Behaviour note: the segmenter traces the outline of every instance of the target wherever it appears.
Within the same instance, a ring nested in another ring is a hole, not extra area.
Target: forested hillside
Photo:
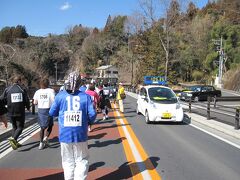
[[[154,4],[149,0],[141,0],[141,8],[131,16],[109,16],[103,29],[99,29],[92,27],[84,27],[80,24],[69,29],[65,34],[59,35],[50,34],[46,37],[36,37],[30,36],[27,32],[27,28],[23,25],[19,25],[15,27],[5,27],[0,32],[0,79],[9,79],[15,73],[21,73],[25,78],[28,86],[32,86],[40,76],[48,76],[50,79],[55,80],[57,66],[57,78],[62,80],[67,72],[74,69],[86,74],[92,74],[97,66],[108,64],[116,65],[120,71],[120,80],[136,84],[141,83],[144,75],[159,75],[166,76],[169,82],[175,84],[179,82],[188,82],[209,83],[213,82],[219,70],[219,56],[222,55],[223,61],[223,78],[224,86],[229,89],[240,90],[240,0],[226,0],[210,1],[203,9],[198,9],[194,3],[190,2],[185,9],[181,7],[183,1],[172,0],[170,4],[165,9],[165,16],[160,17],[154,16]],[[222,52],[219,43],[222,38]]]

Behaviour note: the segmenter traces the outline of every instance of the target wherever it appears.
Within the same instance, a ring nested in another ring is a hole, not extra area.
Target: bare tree
[[[165,52],[165,77],[167,80],[168,74],[168,67],[170,60],[169,54],[170,50],[171,33],[172,33],[177,24],[181,21],[182,17],[180,13],[182,7],[182,9],[186,9],[187,5],[191,1],[185,0],[158,0],[160,1],[152,0],[139,0],[139,3],[146,20],[150,27],[152,27],[160,24],[155,22],[157,22],[161,19],[163,21],[162,26],[164,30],[164,33],[159,32],[159,39],[163,48]],[[158,12],[157,10],[158,7]]]
[[[16,52],[16,50],[10,45],[1,43],[0,46],[1,59],[0,59],[5,68],[6,75],[5,79],[6,77],[6,85],[8,85],[9,69],[9,64],[12,59],[14,56]]]
[[[125,32],[131,34],[137,34],[144,30],[144,25],[143,27],[144,22],[144,18],[143,15],[137,12],[135,12],[130,16],[128,16],[125,24]]]

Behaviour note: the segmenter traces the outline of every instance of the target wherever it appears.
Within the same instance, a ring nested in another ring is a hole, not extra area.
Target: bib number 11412
[[[69,96],[66,98],[67,102],[67,111],[64,112],[64,125],[65,127],[76,126],[82,126],[82,111],[80,109],[80,97],[78,96]]]

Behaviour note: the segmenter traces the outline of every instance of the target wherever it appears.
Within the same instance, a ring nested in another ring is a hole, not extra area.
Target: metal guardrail
[[[197,106],[198,108],[202,109],[206,109],[207,113],[207,120],[210,120],[211,118],[210,113],[211,115],[211,111],[212,112],[220,114],[227,115],[233,117],[234,117],[235,121],[234,125],[234,129],[238,130],[239,128],[240,130],[239,119],[240,119],[239,117],[240,107],[235,107],[235,108],[222,105],[218,105],[219,107],[226,108],[234,110],[235,114],[236,115],[230,114],[226,114],[226,112],[231,113],[232,113],[232,111],[228,111],[223,109],[219,109],[219,108],[217,109],[222,111],[216,111],[217,107],[217,102],[224,101],[240,101],[240,97],[228,96],[224,96],[226,97],[208,97],[208,99],[207,104],[201,103],[201,106]],[[189,109],[189,113],[193,112],[192,111],[192,101],[191,98],[188,104]],[[207,106],[202,106],[202,105],[206,105]],[[196,105],[194,105],[195,106],[196,108]]]

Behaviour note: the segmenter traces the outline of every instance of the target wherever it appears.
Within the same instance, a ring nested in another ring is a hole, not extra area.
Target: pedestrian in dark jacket
[[[17,142],[18,138],[21,134],[24,128],[25,118],[25,106],[29,111],[30,107],[30,102],[26,91],[21,85],[21,76],[17,76],[13,78],[13,84],[5,89],[0,99],[4,100],[5,105],[7,105],[8,115],[12,124],[12,137],[8,139],[11,145],[14,150],[15,150],[22,145]]]
[[[110,90],[108,86],[108,83],[106,83],[102,86],[101,86],[100,90],[101,89],[99,92],[100,102],[99,108],[100,107],[103,114],[103,120],[105,120],[109,118],[108,115],[110,107],[111,109],[110,96]]]
[[[8,126],[8,122],[5,114],[7,113],[7,109],[4,104],[4,101],[0,99],[0,122],[4,122],[3,123],[6,129]]]

